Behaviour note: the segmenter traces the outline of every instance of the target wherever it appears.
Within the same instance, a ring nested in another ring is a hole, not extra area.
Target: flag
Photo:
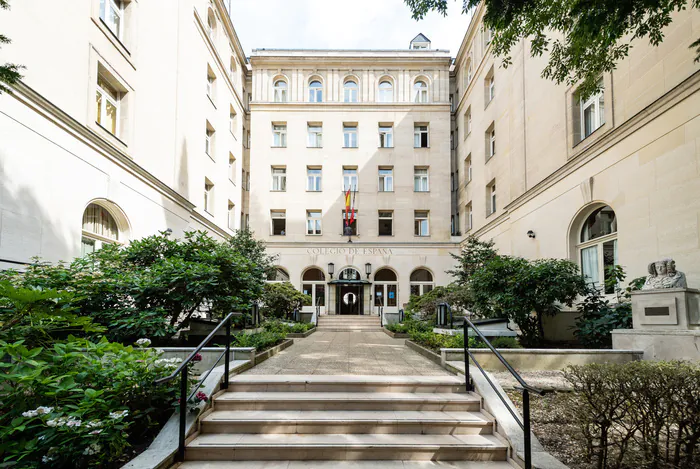
[[[351,195],[351,188],[348,188],[348,189],[345,196],[345,225],[348,226],[351,222],[349,221],[350,219]]]
[[[352,224],[355,220],[355,202],[356,192],[358,191],[353,191],[352,203],[351,216],[349,224]]]

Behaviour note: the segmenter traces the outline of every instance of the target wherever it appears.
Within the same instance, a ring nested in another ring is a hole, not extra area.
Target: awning
[[[337,280],[332,280],[328,282],[328,284],[332,284],[351,285],[371,285],[371,282],[370,282],[366,280],[341,280],[335,279]]]

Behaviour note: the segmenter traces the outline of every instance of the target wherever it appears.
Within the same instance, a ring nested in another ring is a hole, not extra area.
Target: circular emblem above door
[[[354,305],[357,301],[357,297],[358,296],[353,293],[349,292],[350,293],[347,293],[343,296],[343,300],[344,304],[349,305]]]

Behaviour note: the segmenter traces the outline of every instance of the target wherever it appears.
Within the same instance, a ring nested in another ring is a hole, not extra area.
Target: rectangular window
[[[209,66],[207,66],[207,83],[206,92],[208,97],[213,101],[214,99],[215,87],[215,83],[216,77],[213,72]]]
[[[490,215],[496,212],[497,208],[496,201],[496,186],[495,181],[489,185],[487,190],[489,203],[488,210],[488,214]]]
[[[469,154],[465,160],[466,184],[467,183],[468,185],[470,181],[471,182],[473,174],[472,173],[473,169],[472,168],[472,161],[471,154]]]
[[[393,236],[393,211],[383,211],[379,210],[378,213],[378,236]]]
[[[490,159],[491,157],[495,156],[496,152],[496,140],[495,127],[493,122],[486,132],[486,160]]]
[[[322,148],[322,124],[308,124],[308,139],[307,146],[310,148]]]
[[[287,146],[287,127],[286,123],[282,124],[273,124],[273,142],[272,147],[278,147],[283,148]]]
[[[428,168],[424,168],[414,167],[414,192],[425,192],[429,191],[429,174]]]
[[[484,49],[486,49],[490,44],[492,40],[493,36],[493,31],[489,28],[484,25],[483,28],[484,45]]]
[[[236,178],[236,161],[235,157],[231,154],[229,154],[228,174],[229,176],[230,181],[234,182],[235,184]]]
[[[213,209],[213,191],[214,185],[207,179],[205,179],[204,192],[204,203],[203,208],[207,213],[211,213]]]
[[[228,205],[228,228],[233,231],[235,228],[235,214],[236,216],[235,208],[235,204],[229,200]]]
[[[343,167],[343,191],[345,192],[349,189],[354,192],[358,190],[358,173],[356,168],[351,168]]]
[[[354,236],[358,236],[358,221],[357,223],[358,212],[356,209],[354,212],[354,219],[353,216],[353,211],[351,210],[347,214],[345,210],[342,211],[342,232],[345,237],[349,235]],[[348,226],[350,229],[349,233],[345,230]]]
[[[100,17],[102,20],[117,38],[122,39],[123,19],[124,14],[123,7],[123,2],[119,0],[100,0]]]
[[[378,172],[378,192],[393,192],[393,167],[379,167]]]
[[[429,140],[428,136],[429,134],[429,130],[427,125],[414,125],[414,148],[428,148],[429,144]]]
[[[471,108],[469,107],[466,112],[465,117],[465,123],[464,125],[465,129],[465,133],[464,137],[465,139],[470,135],[472,128],[472,121]]]
[[[246,191],[250,191],[250,173],[249,171],[246,175],[245,183],[246,189]]]
[[[495,82],[493,74],[489,79],[488,83],[488,87],[489,93],[488,92],[489,100],[490,102],[495,96]]]
[[[229,128],[231,133],[235,136],[237,128],[237,115],[235,111],[231,105],[230,110],[230,116],[229,114],[230,123]]]
[[[429,236],[429,211],[414,211],[414,235],[422,237]]]
[[[358,130],[357,125],[349,124],[343,124],[344,146],[346,148],[358,148]]]
[[[322,233],[321,227],[322,217],[322,212],[319,210],[307,210],[307,235],[321,235]]]
[[[393,124],[379,124],[379,148],[393,148]]]
[[[460,230],[459,232],[460,222],[460,214],[458,211],[455,215],[455,228],[456,230],[455,235],[461,235]]]
[[[454,150],[455,148],[455,141],[454,136],[455,132],[453,131],[451,131],[450,136],[450,146],[451,150]]]
[[[473,227],[473,216],[472,205],[470,201],[466,206],[465,211],[465,231],[470,231]]]
[[[584,101],[581,97],[580,99],[581,119],[581,134],[582,138],[586,138],[605,123],[604,102],[604,93],[602,79],[598,84],[600,91],[594,94]]]
[[[97,123],[112,134],[118,136],[118,128],[120,104],[120,93],[108,80],[103,74],[98,72],[96,93],[97,119]]]
[[[450,189],[453,193],[455,190],[455,174],[453,171],[451,174],[451,187]]]
[[[209,156],[213,158],[214,154],[214,143],[215,131],[209,122],[206,123],[205,144],[205,153]]]
[[[455,226],[455,215],[451,215],[451,235],[453,235],[453,237],[456,233]]]
[[[271,210],[270,214],[271,218],[271,231],[272,235],[279,236],[286,236],[286,210]]]
[[[272,170],[272,186],[271,191],[279,191],[283,192],[286,191],[286,167],[272,167],[271,172]]]
[[[322,167],[307,167],[307,191],[312,191],[316,192],[322,190]]]

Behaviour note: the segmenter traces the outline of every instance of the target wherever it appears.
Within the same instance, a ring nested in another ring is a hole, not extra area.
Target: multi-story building
[[[287,279],[313,297],[314,303],[330,314],[345,313],[376,314],[381,305],[388,314],[394,313],[415,294],[429,291],[435,285],[450,282],[446,272],[453,262],[448,253],[457,251],[449,230],[450,205],[449,80],[451,59],[448,51],[430,49],[424,36],[419,35],[407,50],[255,50],[251,58],[253,93],[251,108],[252,148],[251,171],[251,226],[257,236],[265,240],[272,252],[279,254],[278,279]]]
[[[575,86],[558,85],[540,77],[547,57],[532,58],[526,40],[512,50],[512,64],[506,69],[490,53],[490,32],[483,27],[483,5],[476,9],[455,59],[419,34],[406,50],[255,50],[247,61],[223,0],[179,0],[173,3],[112,0],[76,0],[70,4],[25,0],[0,13],[1,27],[14,43],[3,47],[3,60],[26,65],[25,76],[12,95],[0,95],[0,259],[4,268],[38,255],[50,260],[69,259],[107,242],[124,242],[170,228],[176,237],[186,230],[204,229],[222,238],[248,224],[279,258],[278,279],[288,279],[328,313],[395,313],[410,297],[449,282],[452,257],[469,234],[494,241],[501,252],[531,258],[555,257],[573,259],[592,282],[603,283],[608,266],[620,263],[631,277],[644,276],[649,260],[674,256],[692,286],[700,285],[700,70],[690,45],[700,34],[700,13],[696,8],[674,15],[658,48],[638,41],[614,72],[601,77],[601,92],[584,100]],[[350,192],[350,215],[345,214],[347,188]]]
[[[14,42],[2,49],[4,60],[25,65],[24,78],[13,93],[0,96],[0,158],[2,170],[0,253],[2,267],[16,267],[36,255],[52,261],[71,259],[104,243],[122,243],[168,229],[177,237],[186,230],[203,229],[221,238],[231,235],[245,219],[243,173],[248,160],[248,64],[227,11],[221,1],[181,0],[166,8],[165,3],[111,0],[76,0],[68,3],[35,1],[12,2],[12,10],[1,12],[2,31]]]

